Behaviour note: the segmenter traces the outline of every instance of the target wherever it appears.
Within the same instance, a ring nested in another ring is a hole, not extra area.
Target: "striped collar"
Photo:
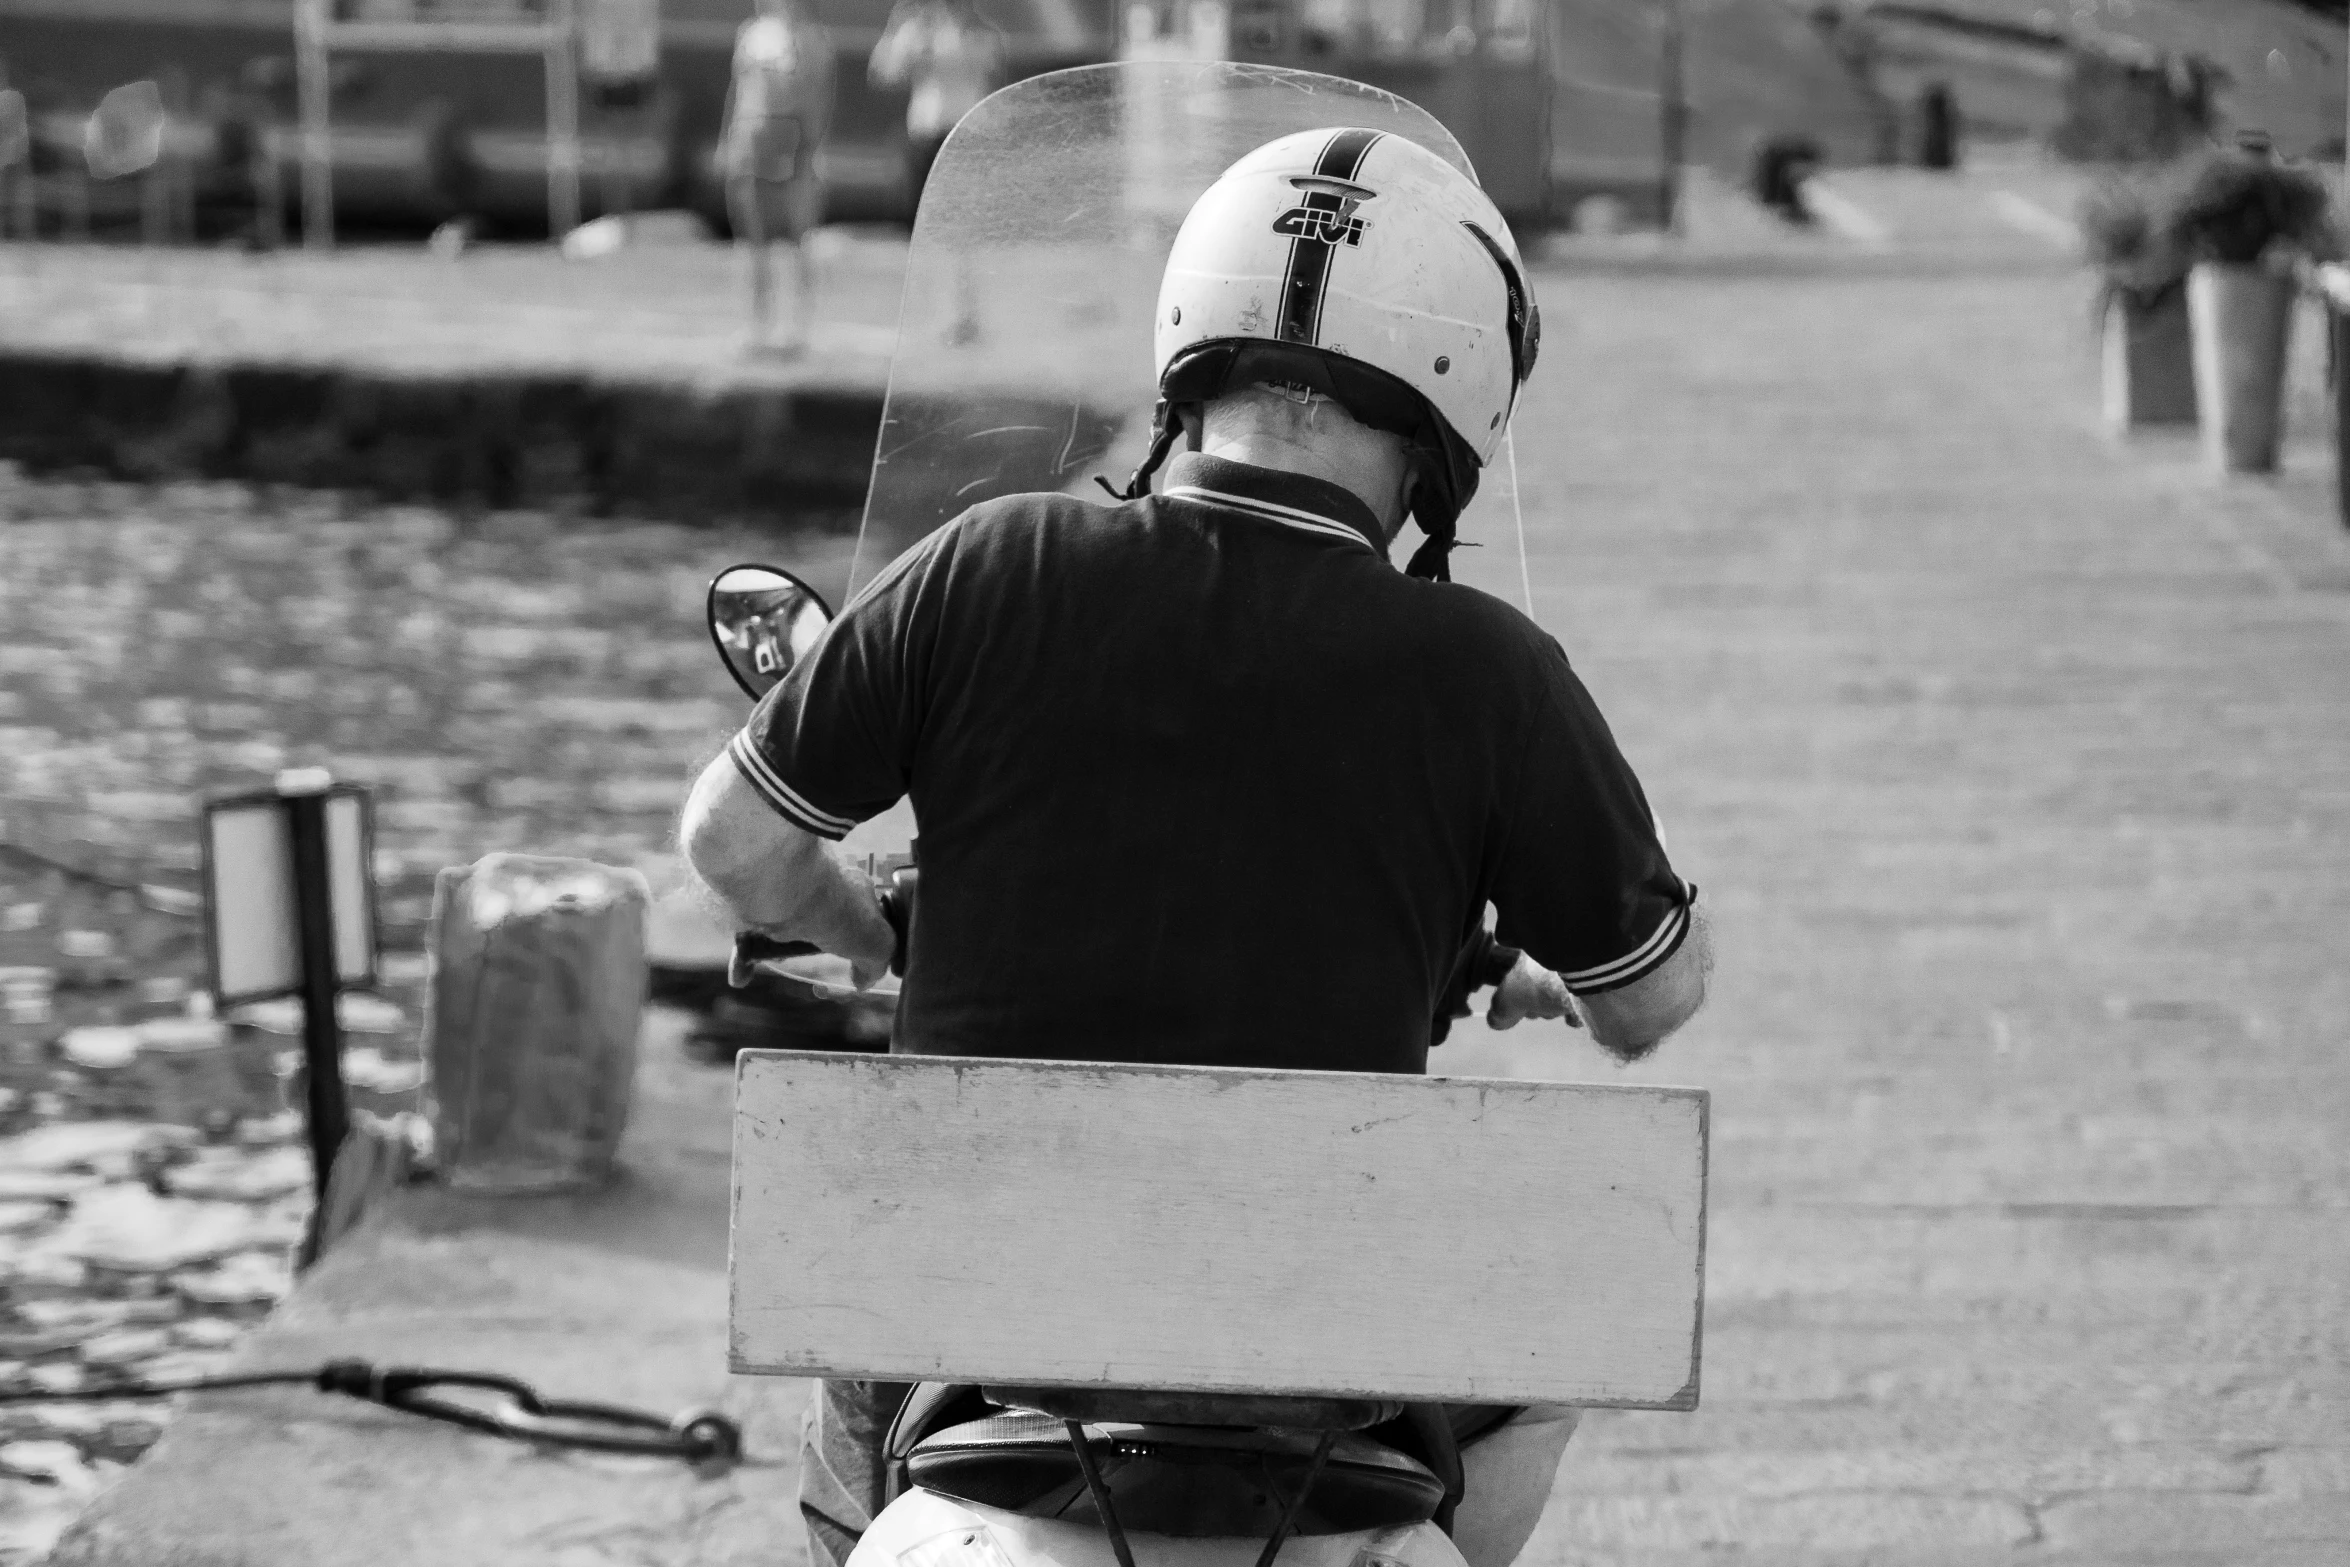
[[[1313,477],[1250,465],[1196,453],[1181,453],[1169,462],[1163,499],[1188,501],[1238,512],[1368,548],[1384,558],[1376,518],[1362,500],[1339,485]]]

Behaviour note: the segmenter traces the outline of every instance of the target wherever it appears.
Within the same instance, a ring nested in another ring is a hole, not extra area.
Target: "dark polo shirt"
[[[1471,587],[1408,579],[1386,561],[1368,508],[1336,485],[1192,454],[1175,459],[1163,494],[1109,509],[1062,495],[1019,495],[979,505],[895,561],[842,613],[811,655],[762,701],[730,752],[747,779],[798,826],[832,838],[910,794],[922,861],[895,1048],[920,1053],[1421,1073],[1438,996],[1489,901],[1499,909],[1499,934],[1589,993],[1627,984],[1669,958],[1687,931],[1689,892],[1671,869],[1640,787],[1556,641],[1513,608]]]

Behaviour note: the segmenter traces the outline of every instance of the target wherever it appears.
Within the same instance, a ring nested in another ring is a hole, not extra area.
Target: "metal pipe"
[[[1276,1527],[1257,1560],[1256,1567],[1273,1567],[1329,1457],[1339,1433],[1334,1428],[1323,1431],[1296,1494],[1287,1500]]]
[[[325,0],[303,0],[296,12],[296,65],[299,108],[303,237],[306,248],[330,249],[334,239],[331,148],[330,70],[326,37]]]
[[[1667,0],[1660,61],[1660,198],[1662,227],[1671,234],[1681,232],[1681,172],[1685,157],[1687,109],[1684,99],[1684,59],[1686,24],[1682,0]]]
[[[1111,1542],[1119,1567],[1135,1567],[1130,1547],[1106,1485],[1090,1450],[1086,1430],[1082,1423],[1074,1420],[1063,1421],[1089,1492]]]
[[[581,223],[581,148],[579,128],[580,83],[575,9],[569,0],[554,0],[546,48],[546,101],[550,233],[558,239]]]
[[[315,1191],[323,1203],[332,1166],[349,1130],[347,1096],[340,1062],[341,1040],[336,1000],[340,989],[326,818],[329,782],[321,772],[280,783],[288,820],[300,960],[307,1119]]]

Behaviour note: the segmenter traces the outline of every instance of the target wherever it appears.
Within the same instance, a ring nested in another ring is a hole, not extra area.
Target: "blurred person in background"
[[[736,243],[747,248],[753,349],[797,350],[810,342],[816,279],[803,238],[821,222],[825,198],[815,159],[830,129],[834,98],[832,41],[804,0],[757,0],[759,10],[738,30],[719,156]],[[794,330],[782,343],[773,341],[774,305],[770,245],[779,240],[790,254],[794,276]]]
[[[876,86],[910,88],[907,114],[909,195],[917,206],[942,143],[962,117],[1002,84],[1005,52],[999,32],[977,10],[973,0],[898,0],[869,59],[869,78]]]

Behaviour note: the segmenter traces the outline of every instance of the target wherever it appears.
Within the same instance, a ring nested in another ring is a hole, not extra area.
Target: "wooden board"
[[[731,1273],[731,1361],[736,1372],[1687,1409],[1697,1403],[1708,1100],[1703,1091],[1481,1080],[752,1051],[738,1065]]]

